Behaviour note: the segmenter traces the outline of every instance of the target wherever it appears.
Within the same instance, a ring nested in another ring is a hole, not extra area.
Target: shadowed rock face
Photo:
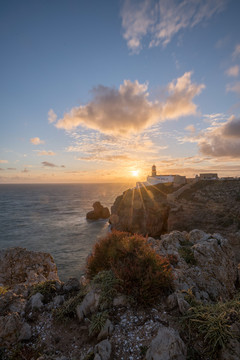
[[[95,220],[102,219],[106,219],[110,217],[110,213],[108,208],[107,207],[103,207],[100,202],[95,202],[93,205],[94,210],[87,213],[86,218],[89,220]]]
[[[111,209],[111,214],[110,221],[114,229],[156,237],[174,230],[185,231],[190,231],[197,228],[207,232],[218,232],[226,236],[234,246],[238,247],[239,259],[240,261],[240,180],[228,180],[220,181],[209,180],[211,181],[199,181],[194,183],[179,195],[175,197],[174,193],[176,189],[161,184],[144,188],[128,190],[116,199]]]
[[[167,202],[167,193],[171,189],[163,186],[150,186],[152,187],[128,190],[118,197],[116,199],[111,209],[112,214],[110,218],[110,222],[113,228],[118,230],[131,232],[132,233],[140,233],[144,235],[159,236],[166,231],[167,220],[170,207]]]

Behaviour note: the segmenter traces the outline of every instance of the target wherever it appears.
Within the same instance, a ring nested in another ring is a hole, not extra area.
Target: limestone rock
[[[127,299],[125,295],[121,294],[117,295],[113,300],[113,306],[126,306],[127,304]]]
[[[25,340],[29,340],[31,338],[32,334],[31,326],[27,323],[24,323],[22,326],[18,340],[19,341]]]
[[[51,255],[47,253],[41,252],[28,251],[27,249],[17,247],[3,250],[0,250],[0,283],[11,287],[17,284],[22,284],[31,285],[39,282],[43,282],[49,280],[59,280],[57,273],[57,268]]]
[[[99,305],[100,295],[95,289],[91,290],[90,290],[84,298],[81,304],[77,306],[76,310],[79,321],[81,321],[90,313],[92,313],[96,311]]]
[[[186,359],[187,349],[184,343],[176,330],[162,326],[159,330],[157,335],[152,341],[148,350],[146,354],[146,360],[182,360]]]
[[[36,293],[35,295],[31,296],[31,297],[29,301],[30,305],[32,309],[39,309],[43,307],[43,303],[42,301],[44,297],[41,293]]]
[[[87,213],[86,218],[89,220],[95,220],[102,219],[106,219],[110,217],[110,213],[108,208],[107,207],[103,207],[100,202],[95,202],[93,205],[94,210]]]
[[[198,230],[195,230],[189,234],[176,231],[161,237],[160,243],[157,252],[164,256],[178,253],[179,262],[173,269],[175,290],[186,290],[191,289],[197,298],[203,300],[217,300],[221,298],[224,300],[231,298],[235,291],[235,283],[237,279],[237,269],[234,260],[234,254],[227,240],[218,234],[210,235]],[[187,246],[188,251],[196,262],[195,264],[188,263],[182,251]],[[184,305],[180,299],[181,304],[178,303],[179,306]],[[191,239],[192,243],[188,241]]]
[[[63,288],[63,290],[67,292],[74,291],[78,291],[80,288],[80,283],[78,279],[76,278],[70,278],[64,283]]]
[[[105,324],[104,326],[98,335],[97,339],[98,341],[102,340],[106,338],[112,334],[114,328],[113,325],[109,319],[107,319]]]
[[[11,314],[4,316],[0,316],[0,345],[3,346],[11,346],[17,341],[19,332],[21,327],[21,319],[18,313],[11,313]]]
[[[109,360],[111,355],[112,348],[111,347],[111,343],[107,340],[103,340],[95,346],[94,351],[95,355],[94,360],[99,360],[97,359],[104,360]]]

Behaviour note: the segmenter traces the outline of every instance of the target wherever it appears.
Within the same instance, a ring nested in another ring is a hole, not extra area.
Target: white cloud
[[[169,84],[165,89],[168,95],[164,101],[149,101],[148,84],[141,84],[137,81],[124,80],[124,84],[120,85],[119,89],[107,87],[101,85],[93,89],[93,100],[85,105],[73,108],[69,113],[65,113],[63,118],[58,121],[55,126],[66,130],[70,130],[80,126],[84,126],[107,134],[122,135],[136,132],[140,132],[144,129],[160,121],[162,122],[168,119],[177,119],[182,116],[192,115],[196,114],[197,108],[193,102],[193,98],[200,93],[205,86],[202,84],[196,84],[191,82],[191,73],[190,71]]]
[[[229,76],[236,77],[239,75],[239,67],[240,66],[236,65],[234,66],[233,66],[226,70],[226,74]]]
[[[192,133],[194,133],[196,130],[194,125],[191,124],[187,126],[186,125],[185,130],[186,130]]]
[[[240,82],[236,82],[235,84],[228,84],[226,88],[227,92],[234,92],[238,94],[240,94]]]
[[[124,31],[124,37],[127,41],[128,47],[134,52],[138,52],[141,48],[142,39],[146,36],[150,36],[150,41],[149,46],[157,46],[160,44],[166,45],[171,41],[172,37],[182,30],[188,28],[192,28],[203,21],[208,20],[215,14],[222,11],[227,0],[186,0],[182,1],[174,0],[125,0],[121,12],[122,20],[122,24]]]
[[[232,53],[233,58],[237,58],[240,54],[240,44],[237,44],[235,47],[233,54]]]
[[[48,119],[49,123],[52,123],[56,121],[57,120],[57,116],[53,109],[50,109],[48,113]]]
[[[32,138],[31,137],[30,142],[35,145],[43,144],[46,142],[44,140],[40,140],[40,138],[38,137],[34,137],[36,138]]]
[[[56,153],[52,151],[48,151],[42,150],[44,151],[38,151],[38,156],[52,156],[56,155]]]
[[[8,160],[0,160],[0,163],[8,163]]]

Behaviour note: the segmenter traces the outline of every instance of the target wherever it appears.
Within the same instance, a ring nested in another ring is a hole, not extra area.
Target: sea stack
[[[110,217],[110,212],[108,208],[107,207],[103,207],[99,201],[98,201],[93,204],[93,206],[94,210],[91,211],[86,214],[86,218],[89,220],[90,220],[106,219]]]

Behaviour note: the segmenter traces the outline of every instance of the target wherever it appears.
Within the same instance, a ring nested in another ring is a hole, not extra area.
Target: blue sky
[[[113,182],[130,181],[134,171],[138,171],[138,179],[145,179],[153,162],[157,165],[158,173],[178,173],[193,177],[200,172],[217,172],[222,176],[240,176],[240,24],[239,20],[240,4],[238,0],[173,0],[71,1],[54,0],[18,1],[9,0],[0,3],[0,86],[1,108],[0,157],[0,183],[17,182]]]

